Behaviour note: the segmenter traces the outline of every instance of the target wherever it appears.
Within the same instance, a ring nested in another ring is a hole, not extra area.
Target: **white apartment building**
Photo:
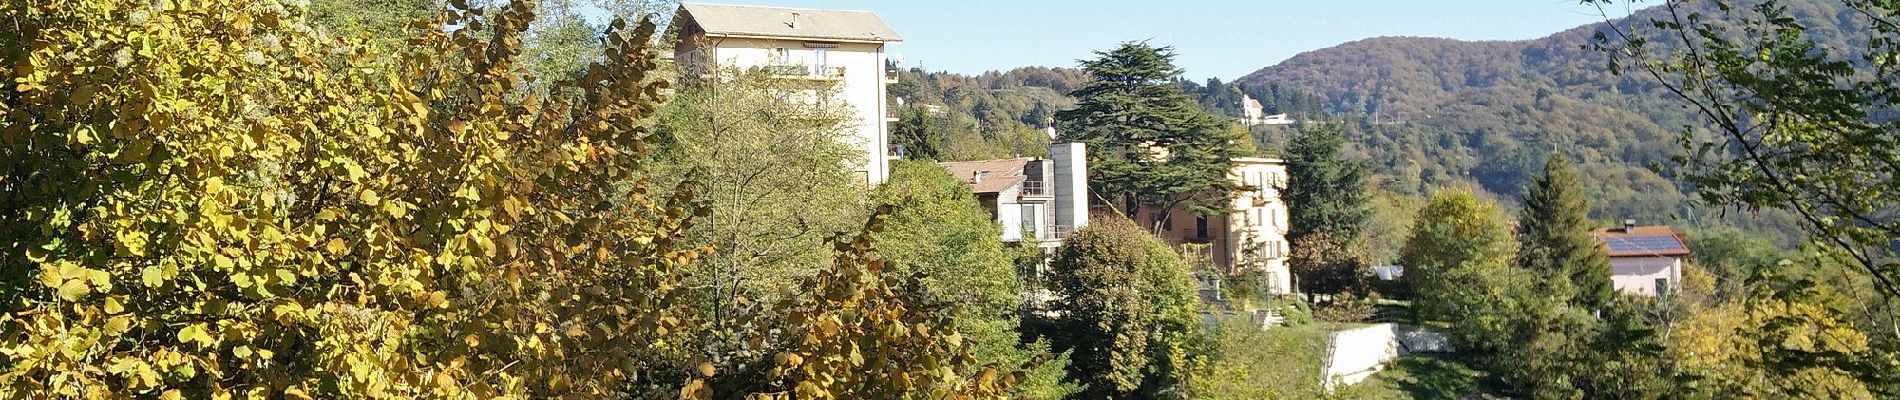
[[[896,82],[895,69],[888,63],[887,46],[901,42],[902,38],[873,13],[863,11],[825,10],[690,3],[682,3],[671,26],[680,39],[674,51],[677,62],[688,71],[705,71],[711,65],[764,69],[777,76],[830,86],[855,113],[856,129],[848,140],[863,152],[862,164],[852,166],[870,186],[881,183],[888,179],[890,161],[895,158],[889,147],[889,123],[896,120],[887,104],[886,85]]]

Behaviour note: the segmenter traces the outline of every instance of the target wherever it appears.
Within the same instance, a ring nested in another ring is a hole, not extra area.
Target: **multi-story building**
[[[1599,230],[1594,232],[1599,244],[1608,254],[1613,286],[1618,292],[1646,296],[1655,296],[1667,293],[1679,284],[1682,278],[1682,259],[1692,254],[1683,239],[1683,233],[1668,226],[1636,226],[1634,220],[1626,220],[1623,227]]]
[[[897,82],[895,67],[888,62],[887,46],[901,42],[901,37],[873,13],[863,11],[823,10],[691,3],[682,3],[671,26],[679,38],[674,59],[687,71],[706,72],[713,66],[762,69],[784,79],[797,79],[836,90],[837,97],[853,109],[856,125],[853,135],[845,135],[852,145],[863,151],[862,163],[852,167],[869,184],[883,183],[888,177],[890,161],[895,158],[889,145],[889,123],[896,120],[887,103],[887,85]]]
[[[1029,242],[1046,249],[1054,249],[1072,231],[1087,225],[1089,216],[1086,151],[1082,143],[1059,143],[1051,146],[1049,158],[1021,158],[939,163],[954,176],[971,183],[979,201],[990,211],[1002,227],[1002,240],[1006,242]]]
[[[1206,246],[1208,260],[1228,273],[1238,273],[1248,268],[1258,268],[1265,273],[1268,294],[1292,294],[1292,278],[1286,262],[1290,247],[1285,238],[1288,225],[1287,206],[1278,191],[1285,186],[1286,170],[1282,159],[1250,158],[1235,158],[1229,177],[1243,188],[1232,203],[1230,213],[1225,216],[1207,216],[1179,207],[1166,218],[1155,215],[1146,216],[1145,222],[1160,223],[1159,236],[1173,245],[1194,244]]]

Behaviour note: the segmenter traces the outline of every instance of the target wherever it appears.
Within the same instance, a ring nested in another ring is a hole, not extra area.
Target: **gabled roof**
[[[806,9],[691,3],[681,3],[677,18],[694,24],[710,36],[738,36],[872,42],[901,42],[902,38],[873,13],[864,11]]]
[[[1683,233],[1668,226],[1633,226],[1631,227],[1605,229],[1594,232],[1598,243],[1612,257],[1642,257],[1661,256],[1674,257],[1685,256],[1691,253],[1683,239]]]
[[[1013,158],[1005,159],[938,163],[955,177],[966,182],[973,182],[973,193],[999,193],[1029,178],[1023,173],[1026,166],[1034,158]],[[977,172],[984,172],[984,178],[979,182],[974,179]]]

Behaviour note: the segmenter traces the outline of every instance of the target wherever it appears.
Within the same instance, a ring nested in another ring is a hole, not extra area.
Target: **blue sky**
[[[1603,19],[1597,9],[1574,0],[1503,0],[1429,1],[1402,0],[1202,1],[1104,0],[1100,1],[1016,0],[936,1],[928,0],[709,0],[705,3],[862,10],[875,12],[906,39],[891,50],[903,57],[903,65],[965,74],[1027,66],[1075,66],[1075,61],[1128,40],[1148,40],[1153,44],[1174,46],[1178,54],[1176,62],[1192,80],[1214,77],[1229,80],[1301,53],[1360,39],[1382,36],[1422,36],[1477,40],[1528,40]],[[1611,13],[1627,14],[1619,8]]]

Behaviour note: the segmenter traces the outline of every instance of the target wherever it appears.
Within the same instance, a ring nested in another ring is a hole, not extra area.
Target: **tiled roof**
[[[691,3],[680,3],[680,15],[689,16],[694,23],[710,35],[757,36],[829,40],[883,42],[902,42],[901,37],[873,13],[864,11],[825,10]],[[797,20],[797,27],[793,27],[794,13]]]
[[[972,182],[976,193],[999,193],[1028,179],[1024,174],[1024,168],[1034,158],[1013,158],[1007,159],[971,161],[959,162],[944,162],[939,164],[946,169],[955,177],[966,182]],[[981,182],[975,182],[975,174],[980,171],[985,172]]]
[[[1603,229],[1595,232],[1598,243],[1612,257],[1685,256],[1691,253],[1683,239],[1682,233],[1668,226],[1638,226],[1634,227]]]

